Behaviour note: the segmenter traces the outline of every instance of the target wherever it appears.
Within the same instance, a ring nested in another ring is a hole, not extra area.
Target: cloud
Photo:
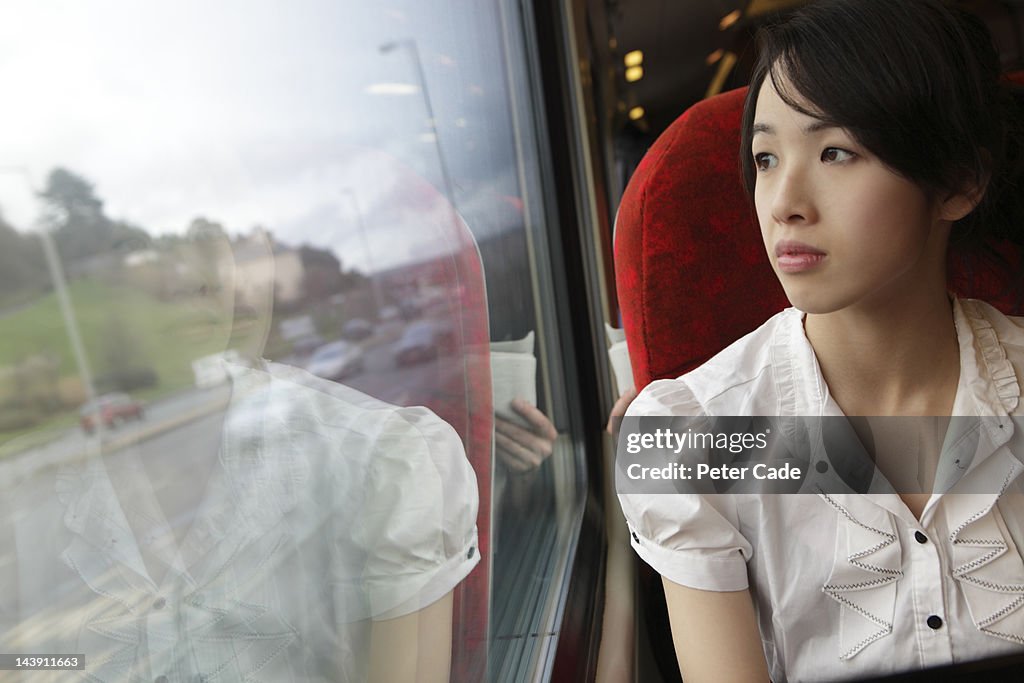
[[[337,249],[346,263],[381,269],[447,248],[427,244],[423,221],[439,221],[436,207],[419,216],[392,211],[397,196],[379,157],[360,155],[358,149],[385,151],[444,192],[453,192],[475,215],[487,210],[475,198],[515,193],[514,157],[502,73],[504,56],[493,34],[499,24],[489,8],[462,11],[443,2],[343,3],[332,0],[246,0],[125,3],[119,0],[29,0],[0,5],[0,89],[5,101],[5,125],[0,132],[0,163],[27,167],[38,189],[52,167],[63,166],[91,180],[110,217],[127,220],[154,233],[183,230],[197,214],[221,222],[235,233],[262,224],[286,243],[304,242]],[[40,208],[22,178],[0,172],[0,209],[17,227],[28,227]],[[413,49],[380,52],[381,44],[412,39],[430,89],[421,93]],[[439,145],[452,172],[454,189],[446,188],[440,171]],[[376,94],[385,84],[401,84],[410,95],[399,97]],[[365,228],[356,228],[349,196],[357,196]],[[434,109],[440,140],[431,139],[427,95]]]

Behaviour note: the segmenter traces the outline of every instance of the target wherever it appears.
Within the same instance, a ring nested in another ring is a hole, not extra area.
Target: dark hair
[[[937,0],[824,0],[811,4],[762,29],[758,36],[760,54],[751,80],[742,121],[741,167],[747,192],[752,198],[755,174],[751,151],[752,128],[758,93],[765,79],[770,77],[780,97],[792,108],[845,130],[886,165],[933,195],[966,189],[971,184],[987,185],[985,196],[974,211],[955,225],[954,237],[980,241],[991,236],[1005,237],[1020,229],[1020,204],[1016,195],[1018,128],[1014,121],[1012,96],[999,80],[1000,58],[987,29],[976,17]]]

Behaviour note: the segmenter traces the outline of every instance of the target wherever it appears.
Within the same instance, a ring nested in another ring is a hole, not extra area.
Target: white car
[[[319,347],[313,354],[305,367],[310,373],[327,379],[336,380],[345,378],[363,371],[364,367],[363,351],[361,347],[346,341],[335,341]]]

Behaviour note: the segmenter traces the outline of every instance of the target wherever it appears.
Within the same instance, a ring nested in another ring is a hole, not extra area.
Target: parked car
[[[417,364],[435,358],[442,352],[450,350],[453,344],[453,335],[450,327],[432,320],[420,320],[409,325],[394,347],[395,361],[400,366]]]
[[[347,341],[335,341],[322,346],[315,351],[305,367],[310,373],[327,379],[336,380],[345,378],[363,371],[365,366],[362,348]]]
[[[422,316],[422,307],[417,302],[410,300],[406,300],[399,303],[399,309],[402,319],[406,321],[411,321]]]
[[[365,319],[359,318],[355,318],[346,322],[342,328],[341,336],[345,339],[357,341],[367,338],[373,334],[373,325]]]
[[[292,349],[293,353],[300,355],[308,354],[313,352],[324,344],[325,339],[315,332],[311,332],[298,337],[292,340]]]
[[[106,428],[113,428],[130,419],[137,420],[144,420],[144,404],[123,393],[111,393],[103,395],[83,405],[80,410],[80,424],[84,431],[91,434],[95,430],[98,417]]]

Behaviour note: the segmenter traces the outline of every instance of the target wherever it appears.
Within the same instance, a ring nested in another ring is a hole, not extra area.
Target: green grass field
[[[194,381],[191,364],[195,358],[225,350],[229,340],[230,323],[224,311],[206,299],[162,301],[140,289],[111,285],[93,280],[81,279],[69,284],[69,296],[94,378],[116,369],[149,368],[156,373],[159,384],[134,395],[149,400],[192,386]],[[57,370],[62,382],[74,382],[80,375],[72,351],[69,335],[55,295],[51,293],[0,318],[0,368],[10,368],[34,356],[44,355],[57,360]],[[66,423],[74,408],[49,416],[30,430],[18,430],[22,434]],[[4,403],[17,402],[16,387],[0,385],[0,394]],[[3,435],[3,440],[16,435],[9,432]]]
[[[226,340],[223,321],[217,321],[217,313],[191,302],[162,302],[142,291],[125,288],[116,288],[95,281],[81,280],[70,285],[69,292],[74,313],[93,373],[98,375],[115,368],[117,364],[136,364],[152,367],[159,377],[161,386],[172,390],[192,384],[191,361],[195,358],[222,350]],[[33,355],[43,353],[55,356],[59,363],[59,375],[78,376],[67,329],[55,295],[50,294],[12,314],[0,319],[0,366],[11,366]]]

